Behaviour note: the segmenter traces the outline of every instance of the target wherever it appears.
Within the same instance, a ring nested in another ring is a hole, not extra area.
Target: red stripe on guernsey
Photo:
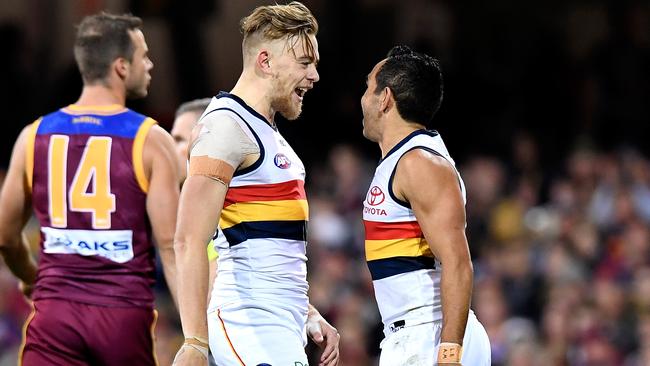
[[[403,222],[377,222],[364,220],[364,223],[366,235],[365,240],[386,240],[395,239],[416,238],[423,237],[422,231],[417,221]]]
[[[286,182],[271,184],[248,185],[240,187],[230,187],[225,197],[224,207],[240,202],[261,201],[299,200],[306,199],[304,187],[304,181],[300,180],[292,180]]]

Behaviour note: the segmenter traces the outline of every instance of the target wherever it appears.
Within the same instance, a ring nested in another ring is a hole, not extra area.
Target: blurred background
[[[311,301],[341,332],[342,366],[377,365],[382,329],[363,252],[362,202],[381,151],[362,137],[360,100],[368,73],[393,45],[403,43],[441,59],[445,81],[444,101],[433,127],[441,133],[467,185],[467,232],[475,268],[473,308],[491,336],[493,365],[650,365],[650,75],[650,1],[547,0],[461,0],[318,0],[305,2],[320,22],[320,81],[306,98],[302,117],[296,122],[280,122],[280,130],[307,165],[310,208],[309,276]],[[15,138],[23,127],[40,116],[77,100],[82,84],[71,54],[76,23],[85,15],[101,10],[132,13],[144,18],[144,31],[155,67],[149,96],[128,106],[155,118],[169,130],[179,103],[231,89],[241,70],[239,20],[256,6],[270,1],[230,0],[47,0],[3,0],[0,4],[0,109],[4,115],[0,130],[0,182],[5,172]],[[0,365],[15,365],[23,321],[30,310],[5,266],[0,262]],[[178,317],[160,277],[156,303],[161,315],[157,328],[157,349],[161,365],[169,365],[182,339]],[[27,232],[36,243],[39,229],[32,222]],[[310,358],[319,354],[310,344]]]

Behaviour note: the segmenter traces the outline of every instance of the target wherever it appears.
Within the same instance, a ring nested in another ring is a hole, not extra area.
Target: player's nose
[[[320,77],[315,65],[313,64],[312,63],[309,67],[307,77],[307,79],[315,83],[319,81]]]

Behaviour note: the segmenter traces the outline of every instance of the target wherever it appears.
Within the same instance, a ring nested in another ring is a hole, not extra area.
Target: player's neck
[[[80,105],[87,105],[91,106],[100,105],[119,105],[124,106],[126,98],[125,93],[102,84],[94,84],[92,85],[84,85],[81,95],[75,104]]]
[[[421,125],[401,120],[400,122],[387,123],[384,129],[379,143],[382,154],[382,158],[386,156],[395,146],[414,131],[425,128]]]
[[[266,85],[261,85],[261,81],[248,76],[245,72],[243,72],[236,84],[230,92],[230,93],[235,95],[242,99],[247,105],[266,118],[268,123],[275,125],[274,119],[275,111],[272,109],[271,104],[266,91]]]

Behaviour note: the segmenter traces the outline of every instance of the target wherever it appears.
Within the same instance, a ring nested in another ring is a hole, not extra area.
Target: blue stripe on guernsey
[[[306,241],[307,221],[255,221],[251,222],[244,222],[233,226],[227,229],[222,230],[230,246],[234,246],[247,240],[252,239],[264,239],[271,238]]]
[[[43,117],[43,123],[41,123],[37,132],[38,135],[55,134],[64,134],[73,135],[77,134],[100,135],[108,135],[126,138],[133,138],[136,134],[141,123],[147,117],[130,110],[120,113],[112,115],[102,115],[90,113],[84,114],[69,114],[60,110]]]
[[[424,134],[433,137],[437,136],[438,132],[434,130],[425,130],[421,129],[412,132],[395,145],[379,162],[378,164],[380,164],[384,161],[396,151],[398,150],[413,138],[418,135]]]
[[[378,280],[400,274],[423,269],[435,269],[435,258],[419,256],[421,257],[395,257],[369,261],[367,263],[371,274],[372,280]]]
[[[278,131],[276,127],[270,124],[266,118],[252,108],[236,95],[221,91],[214,97],[219,98],[228,98],[233,100],[237,102],[241,106],[254,116],[266,124],[267,126],[276,131]]]

